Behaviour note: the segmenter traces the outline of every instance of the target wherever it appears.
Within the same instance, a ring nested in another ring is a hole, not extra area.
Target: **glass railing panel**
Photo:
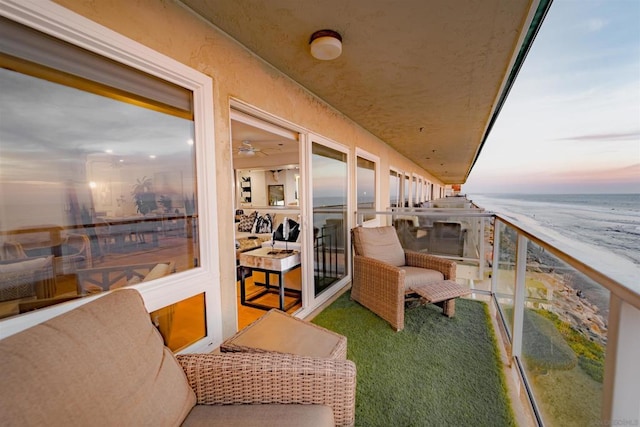
[[[456,258],[478,257],[477,241],[478,229],[478,219],[455,214],[431,213],[421,210],[407,211],[393,213],[392,224],[395,227],[402,245],[406,249],[421,252],[427,252],[435,255]]]
[[[495,221],[495,227],[498,227],[499,243],[499,250],[497,256],[493,261],[497,263],[497,276],[493,278],[495,283],[495,296],[498,306],[501,310],[509,336],[512,337],[513,325],[513,312],[515,291],[516,275],[516,258],[517,234],[515,230],[507,226],[499,221]]]
[[[609,291],[585,276],[530,240],[528,247],[525,283],[525,304],[523,326],[522,362],[538,408],[546,425],[590,425],[601,418],[602,386],[604,371],[604,360],[607,338],[607,323],[609,303]]]
[[[421,252],[453,260],[457,263],[457,277],[459,283],[467,284],[471,289],[489,293],[491,289],[490,271],[492,254],[491,241],[493,234],[492,228],[493,215],[478,209],[442,209],[420,208],[390,208],[385,212],[358,209],[355,216],[355,224],[363,225],[365,216],[374,214],[378,226],[394,226],[401,244],[405,250]],[[368,223],[363,226],[373,226]]]

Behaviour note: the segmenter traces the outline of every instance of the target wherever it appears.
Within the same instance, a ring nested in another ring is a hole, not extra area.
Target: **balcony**
[[[521,410],[539,425],[588,425],[596,423],[638,423],[638,389],[640,370],[636,362],[640,356],[636,332],[640,326],[640,294],[629,285],[615,279],[620,276],[603,262],[599,265],[585,262],[575,251],[498,214],[485,211],[462,197],[433,202],[426,208],[392,208],[383,212],[359,210],[355,217],[359,225],[366,214],[368,219],[375,214],[380,225],[394,225],[405,249],[431,253],[458,261],[457,279],[460,284],[466,284],[472,291],[470,298],[487,301],[495,318],[494,326],[507,360],[506,372],[525,403]]]

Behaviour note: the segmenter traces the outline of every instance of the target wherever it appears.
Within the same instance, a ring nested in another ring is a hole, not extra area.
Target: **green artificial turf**
[[[443,316],[440,308],[433,305],[422,306],[405,310],[405,330],[397,333],[383,320],[350,299],[347,292],[316,317],[312,322],[346,336],[348,340],[348,359],[354,361],[357,367],[356,426],[511,426],[515,424],[507,393],[499,355],[486,304],[470,300],[458,300],[454,319]]]

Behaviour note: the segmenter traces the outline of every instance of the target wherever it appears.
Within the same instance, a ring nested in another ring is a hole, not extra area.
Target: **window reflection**
[[[314,142],[312,146],[313,212],[314,236],[314,280],[316,296],[345,276],[347,263],[346,258],[348,252],[345,246],[347,240],[347,196],[348,180],[347,157],[345,153],[323,146]]]
[[[375,197],[376,193],[375,184],[375,175],[376,171],[374,162],[357,156],[357,172],[356,176],[357,182],[357,203],[358,209],[366,209],[375,210]],[[366,221],[376,218],[374,214],[367,214],[363,216],[363,220]]]
[[[390,202],[390,207],[399,207],[400,189],[400,178],[397,172],[390,170],[389,184]]]
[[[196,266],[199,258],[197,242],[197,212],[193,121],[0,68],[0,141],[0,317],[5,317],[86,295],[150,280]]]
[[[175,352],[179,351],[191,344],[206,336],[205,307],[205,295],[201,293],[150,313],[151,320],[158,329],[164,339],[165,345]]]

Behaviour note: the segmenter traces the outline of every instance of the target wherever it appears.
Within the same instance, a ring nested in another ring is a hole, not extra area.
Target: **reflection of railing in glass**
[[[315,294],[317,295],[333,283],[339,279],[338,270],[338,255],[336,243],[337,224],[325,225],[319,229],[314,227],[314,278]]]
[[[3,157],[22,159],[13,163],[11,168],[0,168],[3,190],[0,196],[3,214],[0,240],[13,248],[19,246],[24,248],[18,262],[25,267],[43,257],[53,257],[53,274],[46,289],[31,280],[26,287],[36,287],[36,301],[26,301],[22,293],[0,308],[0,317],[9,317],[34,308],[41,308],[83,296],[82,285],[78,283],[78,270],[107,267],[125,270],[129,264],[174,262],[177,271],[185,271],[197,265],[199,257],[197,239],[195,154],[194,145],[181,143],[193,139],[194,125],[191,114],[176,114],[130,102],[119,92],[115,97],[106,86],[101,96],[79,89],[91,86],[87,81],[77,86],[70,80],[58,84],[15,70],[1,69],[0,85],[7,94],[18,94],[24,109],[39,113],[12,118],[1,123],[2,130],[13,134],[15,129],[30,129],[30,137],[2,141]],[[54,101],[56,114],[66,117],[65,121],[51,122],[47,104],[42,102],[43,97]],[[137,76],[141,85],[148,76],[122,65],[122,71]],[[33,141],[44,137],[50,142],[35,149]],[[16,156],[30,146],[29,156]],[[190,90],[179,91],[187,99],[192,95]],[[0,277],[0,289],[7,284],[6,277]],[[73,149],[74,156],[63,155]],[[66,61],[71,67],[75,61]],[[154,78],[155,85],[162,82]]]

